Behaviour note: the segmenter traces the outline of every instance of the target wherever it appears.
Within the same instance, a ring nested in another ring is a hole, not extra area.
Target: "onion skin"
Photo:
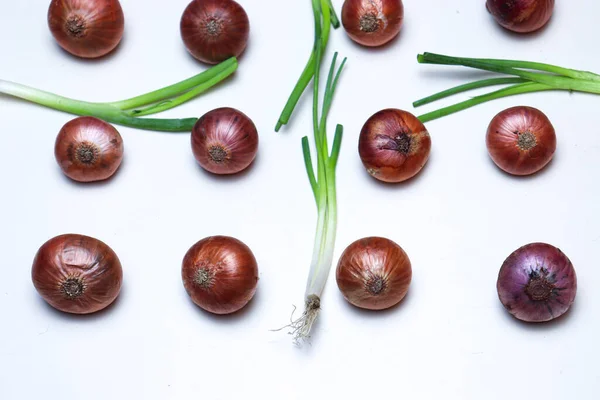
[[[489,154],[496,165],[509,174],[520,176],[531,175],[543,169],[552,159],[557,147],[557,140],[554,128],[545,114],[535,108],[523,106],[517,106],[505,110],[496,115],[491,122],[487,130],[486,143]]]
[[[394,109],[385,109],[376,113],[367,120],[361,131],[359,141],[359,155],[364,165],[372,176],[381,181],[391,183],[403,182],[417,175],[428,161],[431,148],[431,138],[424,125],[413,115],[405,111]]]
[[[238,173],[247,168],[254,160],[258,151],[259,137],[256,127],[250,118],[243,113],[233,108],[218,108],[207,113],[198,120],[193,129],[191,139],[193,154],[199,164],[206,170],[215,174],[233,174]]]
[[[51,33],[62,48],[73,55],[84,58],[96,58],[101,57],[109,53],[117,47],[121,40],[124,32],[124,15],[119,0],[52,0],[48,12],[48,23]]]
[[[346,248],[339,261],[336,271],[336,280],[340,290],[348,302],[360,308],[372,310],[381,310],[389,308],[399,303],[406,295],[412,279],[412,270],[411,263],[407,255],[401,247],[389,239],[378,237],[369,237],[358,240]]]
[[[497,287],[499,298],[503,305],[515,318],[527,322],[545,322],[559,317],[568,311],[575,299],[577,288],[577,278],[573,265],[566,255],[557,248],[551,245],[543,243],[533,243],[522,247],[511,254],[502,265],[498,278]]]
[[[77,182],[91,182],[104,180],[110,178],[120,166],[123,158],[124,148],[123,141],[118,131],[111,125],[94,117],[80,117],[66,123],[57,136],[55,144],[55,157],[64,174]]]
[[[233,0],[193,0],[186,8],[181,18],[180,27],[181,35],[188,52],[199,61],[210,64],[217,64],[232,57],[239,57],[246,48],[250,29],[248,16],[242,6]]]
[[[381,46],[389,42],[399,34],[403,23],[404,13],[404,8],[401,0],[346,0],[343,5],[342,12],[342,23],[347,33],[352,40],[361,45],[369,47],[376,47]]]
[[[501,26],[511,31],[519,33],[529,33],[538,30],[547,24],[553,13],[555,0],[487,0],[486,5],[487,9]]]
[[[51,239],[41,246],[34,259],[32,270],[32,278],[35,288],[45,301],[53,307],[61,311],[74,314],[87,314],[99,311],[110,305],[119,295],[122,283],[122,266],[115,252],[106,244],[94,238],[76,234],[66,234]]]
[[[196,305],[209,312],[216,314],[230,314],[242,309],[253,297],[257,288],[258,278],[258,268],[256,260],[250,249],[243,243],[235,238],[224,236],[212,236],[199,241],[189,249],[184,258],[182,265],[182,279],[186,291]]]

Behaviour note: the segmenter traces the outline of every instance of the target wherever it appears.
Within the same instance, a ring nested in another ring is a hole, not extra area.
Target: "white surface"
[[[271,129],[310,52],[313,28],[310,1],[241,0],[251,19],[251,41],[234,80],[161,117],[196,117],[217,106],[237,107],[252,117],[261,132],[260,155],[251,171],[235,178],[215,178],[196,167],[187,134],[161,134],[118,127],[125,141],[126,159],[118,175],[107,184],[77,185],[63,177],[52,155],[56,133],[71,116],[4,97],[0,98],[2,153],[0,321],[0,399],[267,399],[367,398],[446,399],[597,399],[600,388],[600,358],[599,229],[600,136],[597,130],[600,98],[589,95],[558,93],[533,94],[496,101],[428,124],[433,141],[432,159],[419,177],[408,184],[393,186],[380,185],[366,174],[357,155],[357,136],[366,119],[384,106],[412,110],[411,101],[478,76],[468,70],[417,65],[416,53],[427,51],[475,57],[500,57],[541,61],[600,72],[600,56],[593,49],[600,3],[586,0],[559,1],[551,24],[540,34],[522,38],[502,31],[485,11],[484,1],[406,0],[405,25],[400,38],[387,48],[372,51],[353,45],[342,30],[334,32],[329,49],[349,58],[329,122],[345,124],[346,134],[339,165],[339,232],[334,260],[353,240],[370,235],[386,236],[398,242],[410,255],[415,276],[408,296],[400,306],[380,314],[360,311],[345,303],[331,274],[312,345],[297,349],[287,334],[269,332],[287,323],[293,304],[301,305],[311,254],[316,215],[301,156],[300,137],[311,132],[310,102],[305,96],[290,126],[277,136]],[[83,61],[69,56],[55,44],[46,26],[47,0],[4,1],[0,15],[0,77],[79,99],[106,101],[125,98],[178,81],[206,68],[187,55],[179,35],[179,17],[189,0],[122,0],[126,18],[126,38],[116,53],[99,61]],[[49,238],[67,232],[84,233],[106,241],[118,254],[124,266],[124,290],[114,307],[97,315],[77,318],[54,311],[39,298],[30,280],[31,263],[37,248]],[[518,323],[503,310],[495,290],[497,273],[504,258],[517,247],[533,241],[545,241],[560,247],[573,261],[580,281],[575,308],[560,322],[537,326]],[[187,249],[199,239],[212,234],[228,234],[249,244],[258,259],[261,278],[257,295],[246,310],[231,317],[214,317],[195,307],[183,291],[179,265]],[[519,103],[541,108],[555,124],[559,139],[558,155],[548,169],[532,178],[516,179],[501,173],[487,157],[484,138],[487,125],[496,112]],[[466,98],[461,96],[424,108],[422,112]]]

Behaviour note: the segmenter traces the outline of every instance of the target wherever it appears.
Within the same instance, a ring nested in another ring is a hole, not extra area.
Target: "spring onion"
[[[480,88],[498,85],[508,85],[498,90],[474,97],[468,100],[424,114],[418,117],[423,123],[443,117],[492,100],[520,94],[554,90],[561,90],[600,94],[600,75],[590,72],[565,68],[554,65],[527,61],[496,59],[485,59],[453,57],[430,53],[418,54],[418,62],[424,64],[463,66],[506,75],[502,77],[486,79],[462,85],[437,93],[414,102],[413,106],[418,107],[453,95]]]
[[[233,57],[195,76],[177,83],[149,93],[126,100],[107,103],[98,103],[76,100],[68,98],[9,81],[0,80],[0,93],[15,97],[57,110],[81,116],[92,116],[114,124],[149,130],[171,132],[190,132],[197,121],[197,118],[169,119],[139,118],[162,112],[178,106],[196,97],[222,81],[235,72],[238,66],[236,57]]]
[[[282,126],[288,123],[300,98],[313,78],[315,73],[315,69],[318,65],[316,58],[316,45],[312,51],[308,62],[290,96],[279,118],[275,128],[276,133],[280,130]],[[323,53],[328,45],[330,33],[330,25],[337,29],[341,25],[330,0],[320,0],[318,1],[313,1],[313,12],[316,13],[318,6],[319,12],[323,19],[323,26],[320,30],[317,37],[321,39]]]
[[[331,107],[334,94],[346,59],[337,68],[337,53],[334,55],[326,82],[320,113],[319,112],[320,98],[319,93],[320,67],[322,62],[324,47],[321,34],[330,22],[327,1],[313,0],[313,4],[315,24],[314,65],[313,114],[314,146],[316,151],[316,168],[313,162],[308,137],[302,137],[302,146],[306,170],[318,210],[318,220],[310,271],[305,292],[305,308],[301,317],[289,325],[295,338],[296,342],[309,338],[312,327],[319,313],[322,294],[331,268],[336,235],[337,220],[336,169],[342,140],[343,130],[342,125],[337,125],[331,149],[329,149],[327,133],[327,120]]]

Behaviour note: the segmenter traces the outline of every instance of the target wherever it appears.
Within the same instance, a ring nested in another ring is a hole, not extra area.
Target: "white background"
[[[276,135],[272,128],[312,48],[313,26],[310,1],[240,0],[251,18],[251,39],[235,77],[206,95],[160,116],[167,117],[198,117],[215,107],[232,106],[248,114],[258,126],[261,140],[258,159],[248,172],[229,178],[210,176],[195,164],[188,134],[153,133],[121,127],[127,157],[116,177],[105,184],[80,185],[63,177],[52,155],[56,133],[72,116],[0,96],[2,195],[0,199],[0,399],[108,399],[359,398],[454,399],[597,399],[600,391],[600,291],[600,214],[598,210],[600,171],[599,97],[555,92],[499,100],[427,124],[433,140],[432,158],[419,177],[403,185],[382,185],[367,175],[357,154],[359,130],[370,115],[385,107],[397,107],[419,114],[467,97],[461,96],[415,111],[410,104],[420,97],[481,76],[466,69],[417,65],[416,54],[426,51],[465,56],[525,59],[600,72],[600,56],[594,50],[600,4],[586,0],[558,1],[552,22],[539,34],[518,37],[499,28],[485,10],[484,1],[405,0],[405,24],[399,39],[382,49],[370,50],[354,45],[341,29],[333,33],[329,49],[349,58],[330,117],[330,133],[338,121],[347,128],[338,170],[339,227],[334,266],[343,249],[356,239],[376,234],[397,241],[412,258],[414,277],[408,297],[398,307],[379,313],[361,311],[344,302],[332,274],[322,300],[323,309],[310,347],[296,348],[286,332],[269,332],[287,323],[294,304],[301,305],[311,256],[316,213],[302,161],[300,137],[311,133],[310,100],[305,96],[288,128]],[[47,0],[4,1],[0,13],[0,77],[75,98],[93,101],[110,101],[130,97],[187,78],[207,68],[187,55],[179,34],[179,20],[188,0],[122,0],[127,25],[124,40],[115,53],[98,61],[85,61],[69,56],[56,45],[46,25]],[[118,301],[106,311],[84,318],[53,311],[36,293],[29,273],[35,252],[49,237],[70,232],[87,234],[105,241],[118,253],[124,268],[124,287]],[[536,240],[558,245],[573,261],[580,283],[575,306],[563,319],[544,325],[524,325],[508,315],[498,300],[495,285],[500,264],[514,249]],[[232,317],[216,317],[203,312],[190,301],[181,284],[180,263],[187,249],[199,239],[216,234],[231,235],[249,244],[259,262],[260,279],[257,295],[247,308]],[[497,169],[487,155],[484,138],[488,123],[497,112],[520,103],[541,108],[553,122],[559,138],[557,156],[546,170],[531,178],[512,178]],[[343,2],[335,0],[338,13]]]

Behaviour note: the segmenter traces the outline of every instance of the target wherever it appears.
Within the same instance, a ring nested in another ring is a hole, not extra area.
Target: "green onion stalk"
[[[278,133],[282,126],[288,123],[300,98],[314,77],[316,68],[320,67],[318,64],[316,54],[316,46],[314,46],[309,59],[287,102],[284,107],[276,124],[275,131]],[[317,1],[313,1],[313,12],[316,12],[318,6],[319,12],[323,19],[323,25],[319,37],[321,41],[322,52],[324,52],[328,43],[330,35],[330,27],[339,28],[340,23],[333,6],[330,0],[321,0]]]
[[[114,124],[147,130],[169,132],[191,132],[198,118],[168,119],[142,118],[146,116],[162,112],[178,106],[198,96],[227,78],[235,72],[238,66],[237,59],[233,57],[201,73],[190,78],[158,90],[125,100],[106,103],[100,103],[75,100],[9,81],[0,80],[0,93],[15,97],[53,109],[80,116],[92,116]]]
[[[573,91],[600,94],[600,75],[591,72],[571,69],[549,64],[535,62],[515,60],[454,57],[430,53],[418,54],[418,62],[424,64],[463,66],[505,75],[501,77],[485,79],[457,86],[413,102],[413,107],[419,107],[450,96],[472,90],[486,87],[504,85],[501,89],[477,96],[465,101],[424,114],[417,118],[424,123],[458,112],[489,101],[515,95],[529,93],[553,90]]]
[[[313,0],[315,26],[314,63],[313,116],[314,146],[316,155],[316,166],[313,162],[308,136],[302,137],[302,148],[306,170],[318,211],[317,225],[310,271],[305,292],[305,308],[301,317],[290,324],[296,342],[309,338],[311,330],[320,310],[321,297],[331,268],[336,236],[337,220],[336,169],[343,136],[343,129],[342,125],[337,125],[330,151],[328,142],[327,127],[327,121],[338,82],[346,61],[345,58],[337,68],[337,53],[334,55],[326,82],[320,111],[320,97],[319,93],[320,71],[324,49],[322,35],[326,30],[330,21],[328,1],[318,0]]]

